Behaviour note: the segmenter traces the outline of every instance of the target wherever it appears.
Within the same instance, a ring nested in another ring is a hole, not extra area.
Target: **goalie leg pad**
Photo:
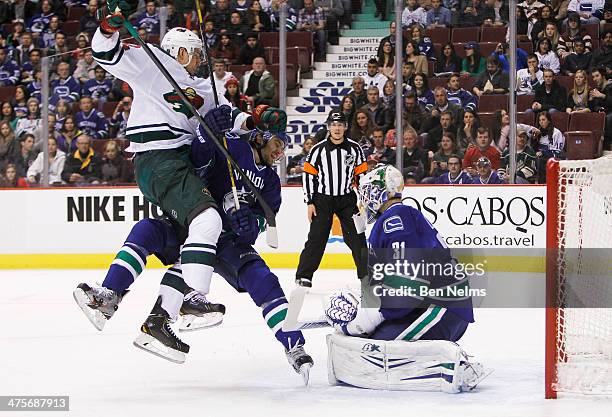
[[[387,341],[352,337],[335,333],[327,336],[328,352],[328,378],[332,381],[340,381],[357,387],[375,389],[417,391],[436,391],[455,393],[472,389],[487,375],[480,364],[469,364],[465,353],[456,343],[440,340],[407,342],[403,341]]]

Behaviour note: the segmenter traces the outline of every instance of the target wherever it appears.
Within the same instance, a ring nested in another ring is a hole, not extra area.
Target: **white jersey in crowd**
[[[131,142],[127,150],[131,152],[140,152],[155,149],[171,149],[190,144],[196,136],[198,122],[190,113],[167,80],[142,48],[138,45],[122,44],[117,32],[107,39],[98,28],[92,40],[92,47],[94,58],[103,68],[114,76],[128,83],[134,92],[132,107],[126,129],[126,138]],[[210,80],[190,76],[183,66],[157,46],[149,43],[149,47],[172,76],[202,115],[215,107],[215,103]],[[239,128],[249,115],[245,113],[239,113],[234,118],[234,132],[247,133]],[[225,97],[219,94],[219,104],[229,104]]]
[[[225,84],[229,79],[233,77],[233,73],[225,71],[223,78],[218,78],[216,74],[214,74],[214,78],[217,91],[218,95],[225,95],[226,89]]]
[[[535,74],[537,79],[532,80],[530,72],[526,67],[517,71],[517,88],[516,86],[517,94],[520,95],[535,94],[535,88],[543,82],[543,71],[539,69]]]
[[[364,81],[364,87],[366,91],[370,86],[374,86],[378,88],[380,97],[384,97],[384,87],[388,80],[388,79],[385,75],[377,72],[374,76],[369,76],[366,72],[362,77]]]

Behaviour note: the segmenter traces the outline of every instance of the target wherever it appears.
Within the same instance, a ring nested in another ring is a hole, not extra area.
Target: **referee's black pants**
[[[324,253],[331,229],[334,213],[340,220],[344,241],[350,249],[357,269],[357,277],[361,279],[367,275],[367,250],[365,233],[357,233],[352,216],[358,212],[356,194],[352,192],[341,196],[331,196],[320,194],[314,194],[313,203],[316,209],[316,214],[313,218],[305,246],[301,253],[295,278],[307,278],[312,279],[314,272],[318,269]]]

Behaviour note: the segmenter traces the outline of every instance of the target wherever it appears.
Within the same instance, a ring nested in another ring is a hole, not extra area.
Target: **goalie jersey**
[[[373,284],[376,284],[375,265],[388,264],[406,266],[397,268],[391,273],[385,272],[383,280],[383,288],[405,289],[402,295],[382,296],[380,311],[385,320],[399,319],[409,315],[413,310],[434,305],[446,308],[464,321],[474,322],[471,297],[461,296],[465,291],[456,291],[456,287],[469,288],[468,280],[455,273],[457,263],[436,230],[419,211],[412,207],[397,202],[381,214],[372,228],[369,239],[370,255],[369,265]],[[438,290],[435,294],[430,290]]]
[[[126,139],[130,140],[129,152],[140,152],[157,149],[171,149],[190,144],[195,137],[198,124],[196,119],[182,102],[170,84],[146,53],[139,45],[122,44],[117,32],[107,39],[98,28],[92,40],[92,49],[95,60],[108,72],[129,84],[134,93],[132,108],[126,130]],[[195,108],[203,115],[215,106],[213,91],[209,80],[191,76],[177,61],[157,46],[148,44],[153,52],[183,90]],[[234,132],[247,133],[239,128],[249,115],[245,113],[234,112]],[[225,96],[219,95],[219,105],[229,104]]]

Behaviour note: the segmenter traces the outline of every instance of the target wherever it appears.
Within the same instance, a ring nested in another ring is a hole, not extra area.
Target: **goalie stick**
[[[231,156],[216,135],[205,122],[202,116],[189,100],[182,89],[144,41],[141,38],[136,30],[128,20],[124,19],[123,24],[126,29],[142,48],[172,86],[183,103],[194,116],[223,155],[242,179],[258,201],[264,212],[267,224],[266,236],[267,244],[273,248],[278,248],[278,236],[276,224],[276,216],[274,212],[264,199],[259,191]]]
[[[284,332],[296,331],[300,330],[330,327],[330,325],[327,321],[324,316],[319,319],[299,321],[299,315],[302,309],[306,295],[309,293],[309,288],[299,286],[291,291],[289,302],[289,306],[287,312],[282,328]]]

